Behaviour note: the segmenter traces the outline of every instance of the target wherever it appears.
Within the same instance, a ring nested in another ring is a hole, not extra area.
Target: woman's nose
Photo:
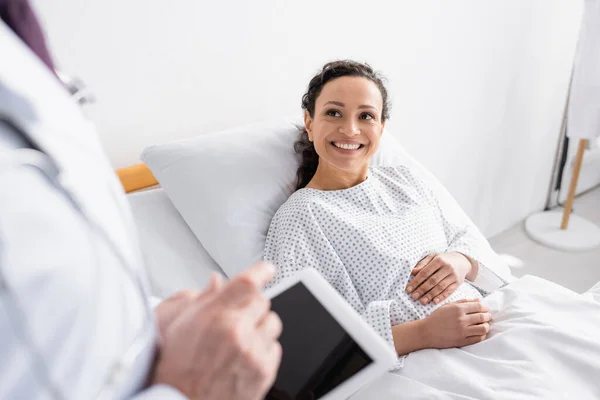
[[[339,131],[343,134],[350,137],[360,134],[360,130],[357,123],[354,121],[350,121],[343,123],[340,127]]]

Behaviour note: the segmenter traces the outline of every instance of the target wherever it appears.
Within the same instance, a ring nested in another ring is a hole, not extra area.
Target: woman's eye
[[[327,116],[336,117],[340,117],[341,115],[341,113],[339,111],[335,110],[328,110],[326,113]]]
[[[365,113],[360,116],[360,119],[367,120],[373,120],[374,118],[373,114]]]

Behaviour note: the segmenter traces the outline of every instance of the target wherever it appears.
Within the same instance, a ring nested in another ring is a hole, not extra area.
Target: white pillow
[[[296,165],[293,144],[299,131],[290,121],[282,119],[277,121],[241,127],[223,132],[201,135],[191,139],[149,147],[142,152],[141,159],[151,170],[175,206],[204,247],[228,276],[234,275],[261,258],[264,242],[271,218],[292,191]]]
[[[289,118],[259,124],[241,127],[217,133],[202,135],[186,140],[148,147],[142,153],[141,158],[151,170],[173,203],[204,247],[228,276],[234,275],[262,258],[265,239],[272,217],[293,191],[298,163],[292,147],[304,125],[301,120]],[[428,182],[449,211],[464,214],[456,202],[435,177],[406,152],[400,144],[388,133],[384,131],[379,149],[371,161],[371,165],[407,165]]]

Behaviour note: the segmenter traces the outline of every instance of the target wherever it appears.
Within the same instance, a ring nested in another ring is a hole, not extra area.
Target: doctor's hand
[[[158,304],[154,309],[155,313],[161,341],[163,340],[166,330],[179,314],[180,314],[188,307],[197,306],[198,303],[207,300],[218,293],[223,286],[223,279],[220,274],[214,273],[211,278],[207,287],[203,291],[191,290],[185,290],[177,293]]]
[[[202,293],[169,322],[167,317],[164,321],[166,325],[152,383],[169,385],[179,390],[190,399],[236,399],[249,400],[262,399],[274,381],[281,357],[281,347],[277,340],[282,330],[281,322],[277,315],[270,311],[270,303],[260,290],[274,277],[275,269],[270,264],[258,263],[221,287],[214,287]]]
[[[419,301],[424,305],[432,301],[436,304],[441,302],[448,297],[464,282],[465,278],[477,274],[477,268],[476,263],[460,253],[450,253],[432,254],[421,260],[411,272],[414,278],[408,282],[406,290],[415,301]]]
[[[421,334],[426,348],[442,349],[456,347],[461,347],[478,343],[486,339],[490,328],[489,322],[491,321],[492,317],[487,306],[483,304],[478,300],[462,300],[455,302],[446,304],[436,310],[427,317],[422,320],[422,330]]]

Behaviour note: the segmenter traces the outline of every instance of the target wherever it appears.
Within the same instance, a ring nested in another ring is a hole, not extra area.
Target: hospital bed
[[[253,125],[244,126],[213,134],[205,134],[191,139],[149,147],[144,151],[143,158],[147,158],[158,177],[143,163],[118,170],[117,173],[128,197],[137,226],[153,289],[156,295],[164,296],[191,286],[202,287],[214,271],[230,276],[260,258],[271,217],[292,192],[297,164],[292,149],[303,123],[299,118],[284,118]],[[463,213],[457,203],[433,175],[407,152],[391,134],[384,133],[379,150],[372,160],[373,165],[408,165],[430,184],[451,212]],[[255,200],[256,205],[243,203],[251,213],[261,213],[260,218],[248,221],[232,222],[232,213],[241,214],[237,206],[223,207],[219,197],[228,202],[235,202],[231,197],[254,198],[258,195],[263,196]],[[233,260],[224,256],[213,239],[211,229],[221,230],[224,225],[229,229],[224,231],[237,252],[249,253]],[[256,242],[253,249],[242,248],[230,235],[250,224],[256,226],[243,232],[248,235],[239,241]],[[206,224],[206,216],[197,216],[200,207],[212,208],[207,214],[220,213],[223,220],[211,219]],[[501,270],[505,279],[511,281],[515,279],[499,257],[496,268]],[[244,144],[231,151],[231,143],[240,143],[238,136],[253,146],[250,156]],[[218,180],[227,181],[237,189],[235,193],[228,189]],[[270,203],[269,207],[256,210],[263,203]],[[209,165],[211,156],[218,165]],[[160,187],[158,180],[167,185],[166,189]],[[256,150],[257,143],[262,143],[262,150]],[[228,170],[221,177],[218,171]],[[223,151],[223,156],[213,156]],[[270,170],[280,171],[274,175]],[[209,174],[200,173],[209,169]],[[258,181],[254,185],[247,181]],[[205,149],[211,145],[211,152]]]
[[[179,290],[204,287],[213,272],[231,276],[260,257],[270,218],[292,191],[296,164],[291,149],[302,123],[295,119],[283,119],[153,147],[144,151],[142,158],[146,163],[117,171],[126,191],[139,232],[139,237],[154,294],[163,298]],[[517,280],[498,256],[497,270],[510,284],[498,294],[489,295],[490,307],[498,312],[495,322],[497,331],[485,346],[469,346],[475,349],[424,350],[410,355],[403,371],[387,374],[357,394],[355,399],[420,398],[524,399],[531,398],[600,398],[600,385],[595,381],[600,374],[600,286],[582,296],[554,284],[530,277]],[[383,135],[380,151],[373,158],[373,164],[399,163],[409,166],[428,182],[452,212],[462,212],[452,197],[435,178],[388,134]],[[552,319],[545,319],[552,311],[565,318],[576,318],[570,322],[575,331],[555,329]],[[523,326],[514,328],[514,316],[522,312],[521,301],[538,312],[523,319]],[[531,345],[547,334],[550,343],[559,342],[563,347],[547,350]],[[519,329],[518,338],[502,335],[504,329]],[[551,374],[553,385],[548,386],[542,374]],[[554,369],[545,370],[540,366],[539,359]],[[242,142],[251,143],[255,148],[245,148]],[[579,371],[578,364],[587,366],[587,371]],[[574,354],[563,351],[571,345]],[[572,392],[563,392],[566,386]]]

